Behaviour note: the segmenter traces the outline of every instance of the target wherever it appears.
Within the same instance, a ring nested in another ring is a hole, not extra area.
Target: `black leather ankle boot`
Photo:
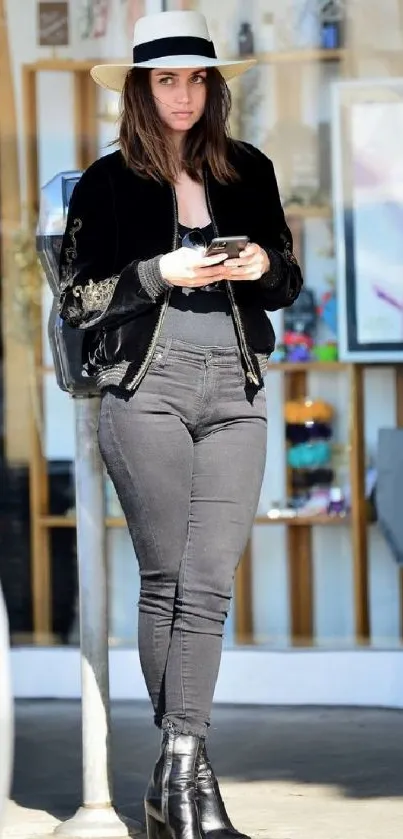
[[[208,837],[210,833],[214,834],[214,839],[250,839],[250,838],[236,830],[233,826],[226,811],[224,803],[221,796],[218,783],[208,757],[204,741],[202,741],[200,752],[196,788],[201,828],[204,835]]]
[[[171,728],[163,732],[161,753],[153,772],[144,800],[148,839],[204,839],[201,829],[196,797],[196,776],[202,740],[195,735],[178,734]]]

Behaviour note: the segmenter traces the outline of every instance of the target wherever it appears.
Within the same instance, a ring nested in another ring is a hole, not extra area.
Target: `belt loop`
[[[158,343],[153,355],[153,361],[157,362],[158,366],[164,367],[171,347],[172,341],[171,337],[165,341],[163,340]]]
[[[168,337],[165,344],[160,361],[160,366],[164,367],[168,358],[172,343],[172,337]]]

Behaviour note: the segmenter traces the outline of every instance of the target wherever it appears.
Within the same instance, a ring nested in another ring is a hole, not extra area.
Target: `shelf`
[[[318,515],[314,516],[300,516],[293,518],[286,516],[281,516],[277,518],[269,518],[266,516],[256,516],[254,523],[256,525],[268,525],[283,524],[293,526],[320,525],[346,525],[350,523],[348,517],[333,517],[325,515]],[[76,528],[76,519],[72,516],[65,516],[49,515],[40,517],[40,525],[44,528],[54,529],[63,528]],[[124,518],[106,517],[105,524],[107,528],[122,528],[126,527],[126,522]]]
[[[341,517],[335,516],[330,516],[326,514],[317,514],[319,515],[305,516],[296,516],[293,518],[286,516],[280,516],[276,518],[270,518],[266,516],[257,516],[254,523],[256,525],[285,525],[294,527],[295,526],[313,526],[317,525],[322,526],[349,526],[350,520],[348,516]]]
[[[278,51],[257,53],[252,55],[241,56],[242,60],[254,59],[261,63],[298,63],[328,61],[340,61],[346,56],[346,49],[297,49],[296,50]],[[116,64],[129,65],[129,60],[124,58],[120,60],[116,59],[96,58],[85,60],[76,60],[72,58],[61,58],[42,59],[38,61],[25,64],[24,69],[33,72],[47,71],[64,72],[89,72],[94,65],[112,63]],[[241,58],[237,55],[236,60]]]
[[[40,526],[45,529],[48,528],[52,529],[61,528],[76,528],[76,519],[74,516],[52,515],[46,515],[44,516],[40,516],[39,521]],[[119,528],[126,527],[126,522],[124,518],[112,517],[106,517],[105,522],[107,528]]]
[[[335,372],[348,369],[352,366],[347,362],[334,361],[330,362],[311,361],[305,362],[278,362],[269,360],[267,368],[267,372],[275,371],[280,372]]]
[[[259,63],[298,63],[328,61],[340,61],[344,59],[347,51],[344,49],[296,49],[294,50],[287,50],[281,51],[265,52],[242,56],[242,60],[250,60],[255,59]]]
[[[301,218],[332,218],[332,207],[324,205],[309,205],[291,204],[287,205],[284,205],[284,212],[286,217]]]

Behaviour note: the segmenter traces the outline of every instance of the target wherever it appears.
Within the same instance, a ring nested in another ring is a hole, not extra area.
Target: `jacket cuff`
[[[284,263],[282,257],[279,252],[273,249],[266,249],[266,252],[270,261],[270,268],[263,276],[266,288],[275,289],[281,284],[283,277]]]
[[[137,267],[140,283],[151,299],[156,300],[160,294],[161,294],[171,287],[169,283],[162,277],[159,265],[162,254],[148,260],[139,262]]]

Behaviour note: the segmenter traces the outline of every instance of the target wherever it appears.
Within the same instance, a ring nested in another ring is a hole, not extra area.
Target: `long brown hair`
[[[223,183],[236,179],[237,173],[227,160],[229,131],[228,121],[231,105],[231,94],[224,79],[216,68],[208,68],[206,76],[207,93],[205,109],[200,119],[187,133],[183,153],[183,159],[179,160],[176,150],[166,133],[163,122],[158,113],[152,94],[150,80],[150,70],[143,68],[133,68],[127,75],[122,94],[122,112],[119,135],[120,146],[127,165],[143,176],[159,180],[165,180],[174,185],[181,168],[194,180],[201,181],[202,164],[207,162],[215,178]]]

